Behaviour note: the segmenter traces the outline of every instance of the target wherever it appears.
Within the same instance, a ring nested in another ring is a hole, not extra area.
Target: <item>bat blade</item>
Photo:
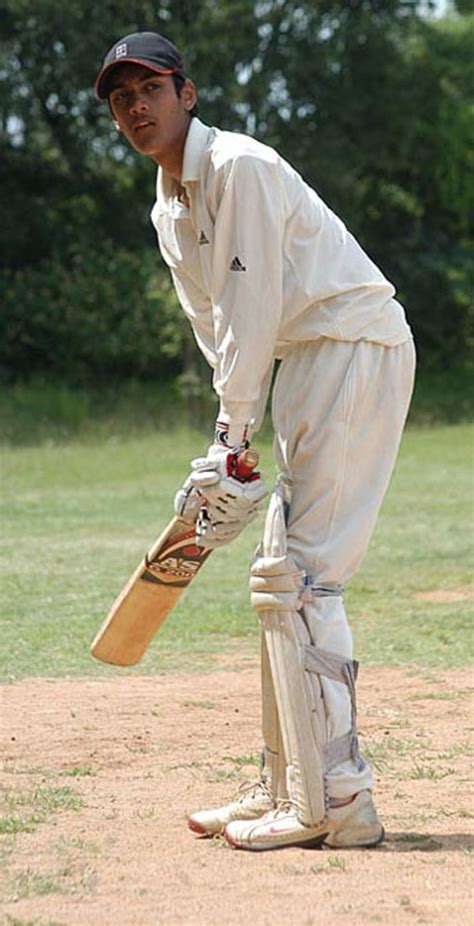
[[[212,550],[196,545],[195,525],[179,517],[174,517],[149,551],[117,597],[91,645],[91,654],[100,661],[119,666],[130,666],[138,663],[153,637],[177,602],[182,593],[201,568]],[[245,450],[235,459],[235,475],[245,480],[251,476],[259,460],[258,454],[251,450]]]
[[[153,637],[177,602],[183,591],[195,576],[212,550],[196,546],[194,526],[181,518],[175,516],[149,551],[118,596],[98,632],[91,646],[91,654],[99,660],[116,665],[126,666],[138,663]]]

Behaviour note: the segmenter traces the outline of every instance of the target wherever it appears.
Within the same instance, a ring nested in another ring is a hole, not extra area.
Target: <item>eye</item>
[[[124,103],[126,99],[127,95],[125,91],[117,91],[114,93],[112,93],[111,98],[113,104],[117,104],[120,105]]]

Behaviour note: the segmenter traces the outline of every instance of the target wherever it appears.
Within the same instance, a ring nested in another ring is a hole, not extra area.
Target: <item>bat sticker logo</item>
[[[153,582],[162,585],[177,587],[185,587],[197,573],[210,552],[208,549],[197,547],[194,542],[195,538],[194,530],[191,530],[174,538],[169,545],[160,551],[157,559],[151,560],[146,556],[146,568],[141,577],[144,581]]]

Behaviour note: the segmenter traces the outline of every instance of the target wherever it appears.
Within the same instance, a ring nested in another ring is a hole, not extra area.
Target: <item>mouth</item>
[[[151,120],[146,119],[142,119],[134,125],[132,130],[134,134],[138,134],[150,127],[154,126],[155,123]]]

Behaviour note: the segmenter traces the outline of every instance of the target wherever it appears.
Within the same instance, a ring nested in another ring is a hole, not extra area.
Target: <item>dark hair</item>
[[[182,73],[172,73],[172,77],[176,92],[177,96],[180,97],[182,89],[184,85],[186,78]],[[199,110],[197,102],[196,102],[193,107],[190,111],[190,117],[199,116]]]

